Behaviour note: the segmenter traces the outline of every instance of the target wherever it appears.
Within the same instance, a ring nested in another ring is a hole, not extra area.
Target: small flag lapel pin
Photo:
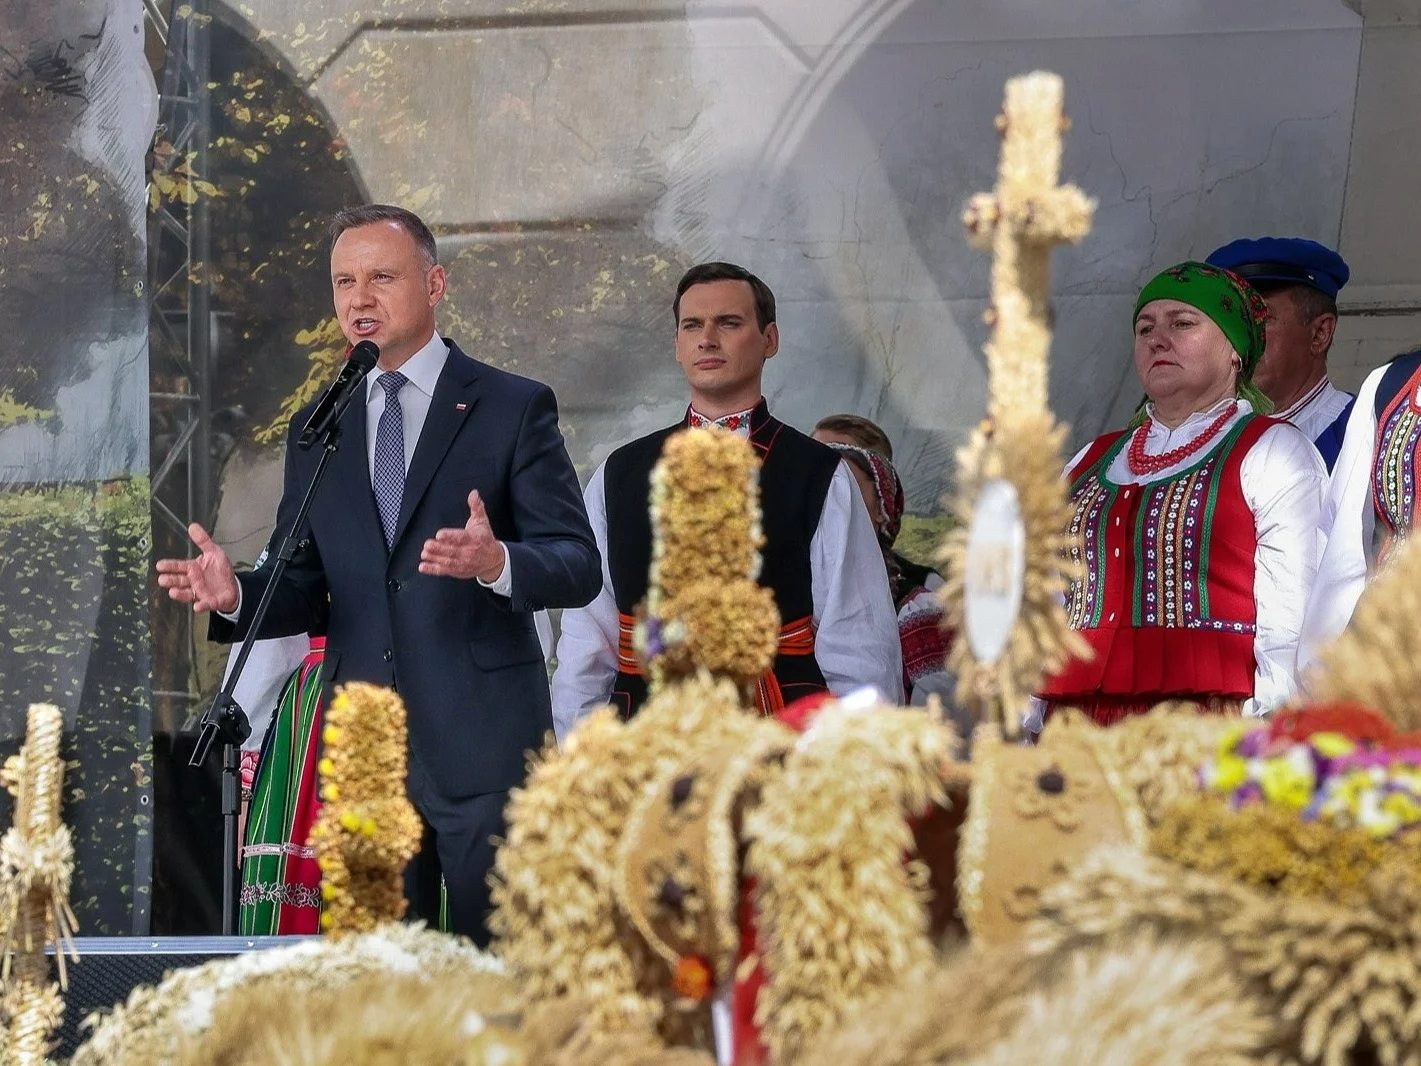
[[[455,410],[458,412],[465,412],[468,408],[468,404],[463,402],[455,403]]]

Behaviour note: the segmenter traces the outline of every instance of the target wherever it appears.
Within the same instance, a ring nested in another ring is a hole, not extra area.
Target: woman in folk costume
[[[286,665],[289,672],[267,730],[252,784],[242,854],[242,878],[238,930],[244,936],[318,933],[321,910],[320,875],[314,851],[306,840],[320,809],[317,768],[320,724],[323,710],[321,669],[325,644],[324,635],[295,639],[302,647]],[[256,649],[267,647],[267,658],[292,655],[293,639],[257,641]]]
[[[1418,524],[1417,477],[1421,470],[1421,349],[1397,356],[1366,377],[1349,418],[1324,505],[1321,523],[1324,545],[1305,620],[1300,668],[1311,665],[1320,649],[1343,631],[1371,574],[1388,561],[1394,548]]]
[[[898,622],[903,661],[904,697],[908,703],[924,704],[930,691],[947,698],[953,687],[945,665],[952,637],[942,629],[943,611],[933,592],[943,584],[942,578],[930,568],[910,561],[893,550],[905,509],[905,497],[901,481],[891,461],[892,447],[880,428],[868,419],[852,415],[832,415],[820,420],[811,436],[835,449],[847,463],[864,499],[883,553]]]
[[[1051,706],[1076,706],[1104,725],[1172,699],[1194,700],[1215,713],[1268,714],[1292,695],[1303,612],[1317,566],[1317,525],[1326,479],[1325,466],[1311,442],[1295,426],[1263,416],[1267,402],[1250,381],[1264,349],[1265,302],[1239,276],[1204,263],[1186,262],[1162,272],[1144,287],[1134,307],[1134,363],[1148,400],[1130,429],[1101,436],[1067,465],[1077,557],[1086,574],[1068,593],[1067,616],[1095,653],[1089,661],[1073,659],[1046,683],[1040,696]]]
[[[311,635],[304,657],[298,654],[294,667],[282,690],[263,743],[252,786],[242,853],[242,880],[238,928],[240,936],[320,933],[321,900],[321,874],[307,837],[321,809],[317,768],[322,748],[324,635]],[[545,660],[551,649],[551,624],[546,611],[535,612],[534,622]],[[292,653],[289,639],[256,642],[269,658]]]

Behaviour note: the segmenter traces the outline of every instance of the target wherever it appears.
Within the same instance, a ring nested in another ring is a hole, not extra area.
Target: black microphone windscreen
[[[365,340],[355,345],[350,354],[349,361],[365,371],[372,369],[376,364],[380,354],[378,346],[371,341]]]

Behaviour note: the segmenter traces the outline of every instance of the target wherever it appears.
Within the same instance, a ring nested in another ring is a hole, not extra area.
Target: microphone
[[[337,377],[321,397],[305,425],[297,442],[301,450],[309,449],[313,444],[326,439],[337,424],[367,375],[375,366],[379,356],[379,349],[373,342],[366,340],[355,345]]]

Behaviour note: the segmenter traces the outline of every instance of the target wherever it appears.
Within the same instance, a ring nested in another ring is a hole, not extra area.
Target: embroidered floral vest
[[[1396,545],[1409,534],[1416,522],[1416,480],[1421,452],[1421,406],[1418,402],[1418,391],[1421,387],[1421,365],[1396,392],[1379,414],[1372,477],[1372,495],[1380,532],[1384,538],[1378,554],[1379,565],[1384,563]]]
[[[1095,654],[1091,660],[1073,659],[1044,685],[1043,697],[1057,701],[1088,697],[1247,697],[1252,695],[1255,667],[1253,649],[1256,615],[1253,593],[1256,532],[1253,517],[1241,490],[1240,468],[1244,455],[1275,420],[1251,415],[1242,419],[1198,462],[1174,476],[1147,484],[1118,485],[1106,477],[1112,463],[1129,439],[1128,432],[1101,436],[1071,472],[1073,559],[1085,567],[1085,577],[1071,586],[1066,605],[1070,625],[1081,633]]]

